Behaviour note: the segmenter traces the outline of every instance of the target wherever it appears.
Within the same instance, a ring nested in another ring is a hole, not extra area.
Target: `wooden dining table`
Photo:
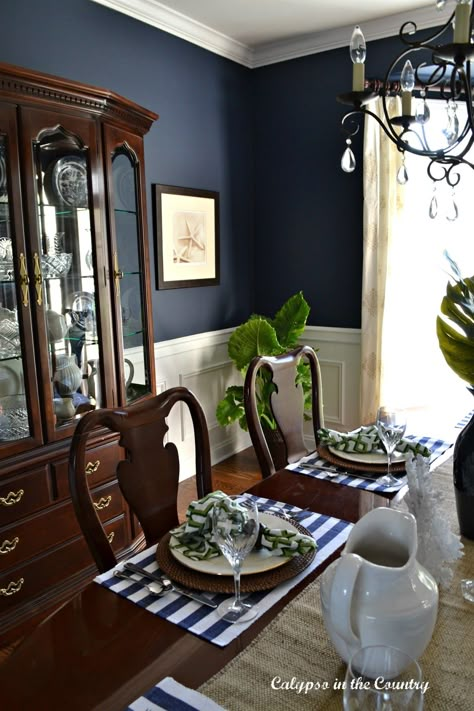
[[[197,688],[221,669],[245,648],[274,617],[340,553],[340,548],[230,643],[222,648],[202,639],[155,615],[92,581],[85,589],[43,621],[18,647],[0,667],[0,708],[10,711],[31,709],[35,711],[74,710],[120,711],[164,677],[170,676],[188,687]],[[284,469],[249,489],[250,493],[353,522],[374,507],[389,505],[391,500],[403,497],[403,489],[396,495],[380,495],[328,481],[299,475]]]

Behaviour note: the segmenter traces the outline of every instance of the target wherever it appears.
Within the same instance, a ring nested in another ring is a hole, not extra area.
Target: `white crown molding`
[[[211,28],[165,6],[156,0],[91,0],[97,3],[158,28],[212,52],[250,68],[256,68],[338,48],[348,46],[353,27],[349,26],[266,44],[253,48],[245,45]],[[367,41],[375,40],[397,35],[402,24],[409,20],[415,22],[419,30],[443,24],[451,14],[451,5],[440,12],[433,6],[401,14],[392,15],[380,19],[363,22],[363,32]]]
[[[253,57],[254,51],[249,47],[217,31],[182,14],[168,8],[155,0],[91,0],[94,2],[127,15],[135,19],[146,23],[219,55],[241,64],[249,68],[253,67]]]
[[[260,67],[309,55],[327,51],[342,47],[348,47],[353,29],[353,25],[326,31],[278,42],[261,45],[255,50],[252,68]],[[443,24],[449,17],[451,13],[451,7],[447,10],[439,11],[433,6],[401,14],[397,14],[374,20],[366,21],[361,24],[366,41],[375,40],[398,35],[401,25],[408,21],[413,21],[417,26],[418,30],[437,26]]]

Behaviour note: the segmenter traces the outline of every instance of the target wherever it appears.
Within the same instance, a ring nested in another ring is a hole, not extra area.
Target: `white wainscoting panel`
[[[155,362],[158,393],[172,386],[182,385],[191,389],[202,405],[209,428],[212,463],[216,463],[251,445],[249,436],[236,424],[223,429],[217,422],[215,414],[216,406],[229,385],[243,385],[242,377],[228,357],[227,342],[234,329],[225,329],[162,342],[155,343]],[[353,429],[359,425],[360,350],[360,331],[356,329],[342,329],[318,327],[307,327],[300,341],[311,346],[317,351],[322,375],[325,425],[329,427],[342,430]],[[181,462],[180,480],[194,475],[194,443],[191,420],[185,405],[171,412],[168,424],[170,429],[169,438],[178,446]],[[133,362],[136,374],[143,372],[140,349],[130,349],[126,355]],[[305,432],[309,446],[313,440],[311,423],[307,423]]]
[[[249,446],[251,438],[235,424],[223,429],[217,422],[215,414],[217,404],[224,395],[228,386],[242,384],[242,379],[227,354],[227,342],[234,329],[227,329],[172,340],[155,344],[155,362],[157,383],[165,386],[159,390],[179,385],[189,388],[196,396],[202,405],[208,425],[211,449],[212,463],[216,463]],[[184,479],[194,474],[194,444],[191,419],[184,404],[180,411],[172,412],[169,420],[170,438],[178,447],[182,463],[180,479]]]
[[[305,330],[301,341],[315,349],[320,362],[323,391],[324,416],[326,427],[342,430],[349,430],[360,426],[360,329],[345,329],[309,326]]]

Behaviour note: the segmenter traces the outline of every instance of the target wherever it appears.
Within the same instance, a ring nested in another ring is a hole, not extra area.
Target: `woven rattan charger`
[[[158,545],[156,551],[156,559],[161,570],[168,575],[171,580],[179,584],[206,592],[223,593],[234,593],[233,575],[221,576],[204,573],[188,568],[177,561],[171,552],[169,546],[171,534],[167,532]],[[281,566],[261,573],[243,574],[241,578],[241,591],[245,593],[262,591],[274,588],[280,583],[290,579],[305,569],[312,561],[316,553],[315,549],[303,555],[296,555]],[[296,527],[300,533],[311,536],[308,530],[295,521],[291,521],[292,525]],[[284,525],[285,519],[281,518]]]
[[[373,472],[376,474],[383,475],[387,470],[387,464],[374,464],[352,461],[348,459],[338,456],[329,450],[327,446],[318,444],[317,451],[320,456],[332,464],[343,468],[347,471]],[[390,470],[393,472],[405,472],[406,468],[406,464],[405,461],[391,463]]]

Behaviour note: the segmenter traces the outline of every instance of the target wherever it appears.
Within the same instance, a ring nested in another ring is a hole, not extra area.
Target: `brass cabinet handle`
[[[112,498],[110,494],[109,496],[105,497],[101,497],[98,502],[93,502],[93,504],[96,510],[102,510],[106,508],[110,505]]]
[[[0,545],[0,554],[6,554],[14,550],[19,542],[19,538],[15,537],[12,541],[5,539]]]
[[[115,534],[114,530],[107,535],[107,541],[108,539],[109,543],[113,543],[112,542],[114,538]]]
[[[43,279],[40,259],[36,251],[33,256],[34,262],[34,280],[36,292],[36,297],[37,305],[40,306],[42,305],[42,297],[43,299],[42,288]]]
[[[8,584],[6,588],[0,588],[0,596],[10,596],[18,593],[21,589],[24,583],[24,578],[20,578],[17,582],[12,581]]]
[[[85,468],[85,471],[86,475],[90,475],[96,472],[98,469],[100,465],[100,460],[96,460],[95,462],[88,462]]]
[[[114,272],[113,272],[115,283],[118,292],[119,288],[119,283],[121,279],[123,279],[124,274],[122,270],[119,269],[117,252],[115,252],[114,255]]]
[[[28,307],[29,303],[29,292],[28,287],[29,283],[29,279],[27,271],[25,255],[21,252],[19,256],[20,261],[19,274],[19,282],[21,290],[22,296],[22,301],[24,308]]]
[[[11,506],[17,503],[19,503],[24,494],[24,490],[21,489],[16,492],[10,491],[6,497],[0,497],[0,505],[7,506]]]

